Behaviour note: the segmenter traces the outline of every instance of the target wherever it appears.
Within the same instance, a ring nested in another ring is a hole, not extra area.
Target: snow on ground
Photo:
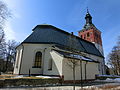
[[[25,76],[21,75],[17,75],[17,76],[12,77],[14,78],[23,78]]]
[[[101,82],[113,82],[120,83],[120,78],[112,79],[108,78],[105,80],[96,80],[94,81]]]
[[[108,78],[104,81],[111,82],[120,82],[120,78],[112,79]]]
[[[95,76],[102,77],[109,77],[107,78],[112,77],[120,78],[120,76],[116,75],[99,75],[101,74]]]
[[[59,77],[47,76],[37,76],[35,77],[46,78],[59,78]]]
[[[45,78],[58,78],[60,77],[48,76],[36,76],[34,77]],[[19,78],[28,77],[28,75],[18,75],[16,76],[12,77],[14,78]]]

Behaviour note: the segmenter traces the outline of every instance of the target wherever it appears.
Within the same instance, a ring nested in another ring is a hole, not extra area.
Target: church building
[[[65,81],[73,80],[73,68],[75,68],[75,79],[77,80],[81,80],[81,75],[83,80],[93,80],[95,79],[95,75],[101,74],[105,74],[104,67],[105,63],[104,62],[104,57],[102,45],[101,33],[100,30],[98,30],[92,22],[92,17],[88,11],[85,17],[86,21],[86,23],[83,28],[83,29],[78,32],[78,36],[77,36],[72,33],[67,32],[56,27],[51,25],[41,24],[43,25],[38,25],[31,31],[33,31],[16,49],[17,53],[16,54],[16,60],[14,70],[14,74],[25,75],[31,74],[32,75],[54,76],[57,76],[61,78]]]

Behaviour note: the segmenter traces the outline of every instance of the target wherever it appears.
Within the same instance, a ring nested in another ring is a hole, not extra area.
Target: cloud
[[[16,38],[14,30],[13,30],[11,25],[9,21],[8,20],[5,24],[4,30],[5,32],[5,36],[6,40],[14,40],[12,39],[16,40]]]
[[[1,0],[6,3],[9,8],[12,9],[16,8],[18,6],[17,3],[19,0]]]
[[[11,12],[12,14],[12,18],[11,18],[7,20],[6,20],[4,29],[5,33],[5,36],[6,40],[14,40],[12,39],[17,40],[17,36],[16,38],[17,34],[17,31],[16,33],[14,29],[13,31],[13,27],[14,25],[12,21],[16,21],[14,20],[22,18],[21,17],[21,15],[17,12],[19,12],[20,4],[20,0],[0,0],[2,1],[6,4],[8,8]]]
[[[4,3],[5,1],[5,3],[10,10],[14,17],[16,18],[20,18],[21,16],[18,12],[18,11],[20,8],[20,0],[2,0]]]

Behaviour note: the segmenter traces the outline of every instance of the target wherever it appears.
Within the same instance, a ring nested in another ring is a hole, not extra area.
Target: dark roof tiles
[[[71,34],[67,32],[55,27],[51,25],[38,25],[33,29],[33,33],[24,40],[23,43],[40,43],[44,44],[47,43],[57,44],[65,46],[71,47],[77,50],[91,54],[92,54],[103,57],[93,43],[91,43],[80,38],[74,35],[72,37]]]

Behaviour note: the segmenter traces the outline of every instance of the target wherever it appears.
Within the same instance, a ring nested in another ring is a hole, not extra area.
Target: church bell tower
[[[85,18],[86,22],[83,28],[83,29],[78,32],[79,37],[81,37],[81,38],[90,42],[94,43],[96,47],[100,52],[103,56],[103,49],[102,45],[101,32],[102,31],[98,30],[92,22],[92,17],[89,12],[87,8],[87,12]]]

